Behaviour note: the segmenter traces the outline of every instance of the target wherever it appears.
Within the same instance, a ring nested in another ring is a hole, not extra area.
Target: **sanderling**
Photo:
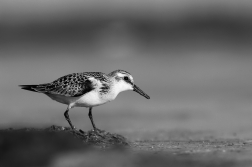
[[[148,99],[150,99],[150,97],[134,84],[133,78],[131,74],[123,70],[116,70],[108,74],[105,74],[101,72],[91,72],[75,73],[63,76],[54,81],[50,83],[35,85],[20,85],[22,89],[46,94],[48,96],[52,99],[58,102],[68,105],[67,109],[64,113],[65,117],[72,129],[75,129],[69,117],[68,113],[71,108],[76,107],[89,107],[89,114],[88,114],[95,131],[97,129],[93,120],[92,113],[92,108],[106,103],[111,101],[115,99],[119,93],[123,91],[132,90],[138,93]]]

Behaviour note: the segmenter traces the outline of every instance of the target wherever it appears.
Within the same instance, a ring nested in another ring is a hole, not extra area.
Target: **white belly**
[[[98,106],[103,104],[109,101],[107,100],[106,100],[100,97],[99,93],[96,91],[93,91],[89,92],[82,96],[77,100],[76,101],[74,104],[74,106],[83,107],[89,107]]]
[[[48,96],[52,99],[58,102],[65,104],[70,105],[71,108],[76,106],[77,107],[92,107],[101,105],[106,103],[112,100],[114,100],[115,96],[113,94],[113,97],[107,96],[100,96],[98,92],[96,91],[92,91],[87,93],[82,96],[76,97],[70,97],[61,95],[53,94],[45,94]]]
[[[69,104],[73,103],[81,97],[71,97],[55,94],[45,94],[48,96],[52,99],[58,102],[69,105]]]

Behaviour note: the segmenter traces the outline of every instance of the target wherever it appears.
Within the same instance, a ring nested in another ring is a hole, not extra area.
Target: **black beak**
[[[149,99],[151,98],[138,87],[135,85],[133,87],[133,91],[137,92],[138,93],[148,99]]]

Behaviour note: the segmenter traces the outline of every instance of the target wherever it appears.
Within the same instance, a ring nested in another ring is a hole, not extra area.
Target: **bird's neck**
[[[117,81],[116,78],[111,87],[111,89],[117,96],[120,92],[121,92],[129,90],[130,90],[132,89],[128,86],[130,85],[125,84],[125,82],[121,81]]]

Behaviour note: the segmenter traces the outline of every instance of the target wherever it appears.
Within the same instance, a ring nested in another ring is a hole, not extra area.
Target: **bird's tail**
[[[18,85],[22,88],[21,89],[32,91],[37,92],[34,88],[38,87],[36,86],[38,85]]]
[[[36,92],[41,92],[37,89],[38,85],[19,85],[21,88],[22,89],[31,91]]]

